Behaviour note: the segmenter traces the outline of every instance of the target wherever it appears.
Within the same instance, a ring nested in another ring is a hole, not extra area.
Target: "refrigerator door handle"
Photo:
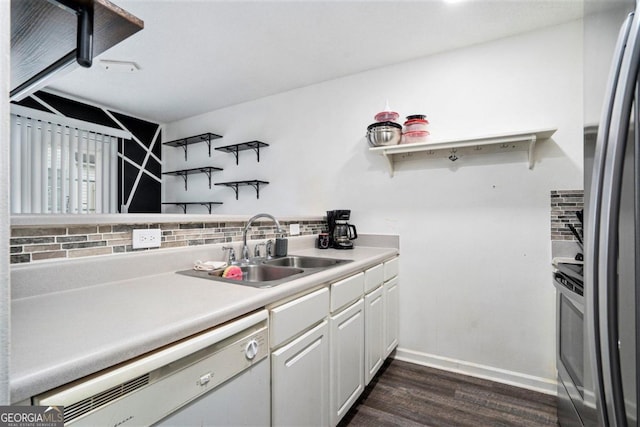
[[[587,331],[590,353],[594,393],[598,403],[600,425],[608,425],[608,414],[607,409],[604,405],[605,399],[603,384],[600,338],[598,286],[599,262],[599,243],[600,213],[605,157],[611,124],[611,119],[616,92],[626,44],[629,36],[633,14],[630,14],[621,27],[616,44],[614,59],[611,66],[602,113],[597,137],[589,199],[589,205],[584,223],[585,229],[584,249],[585,257],[585,285]]]
[[[597,278],[597,293],[599,316],[600,354],[602,386],[604,390],[604,399],[601,406],[606,409],[609,426],[627,426],[620,361],[618,317],[618,232],[624,160],[628,137],[631,112],[636,91],[640,54],[640,23],[636,14],[632,20],[622,62],[611,114],[611,124],[609,131],[603,168],[598,254],[600,265]]]

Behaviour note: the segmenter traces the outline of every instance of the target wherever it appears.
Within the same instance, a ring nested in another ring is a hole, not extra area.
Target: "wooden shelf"
[[[269,146],[270,145],[261,141],[254,140],[252,141],[220,147],[215,148],[215,150],[234,154],[236,161],[236,165],[240,164],[239,163],[239,151],[243,151],[251,149],[255,151],[257,156],[257,161],[260,162],[260,148]]]
[[[166,205],[177,205],[183,208],[184,213],[186,214],[187,212],[187,205],[200,205],[204,206],[208,208],[209,214],[211,214],[213,205],[220,205],[223,203],[221,202],[164,202],[161,204]]]
[[[219,183],[215,183],[215,185],[220,186],[225,186],[234,189],[236,197],[236,200],[238,200],[238,190],[240,186],[252,186],[256,191],[257,200],[259,197],[260,185],[265,185],[270,183],[266,181],[256,180],[247,180],[245,181],[236,181]]]
[[[179,139],[166,142],[162,144],[174,147],[181,147],[184,149],[185,157],[185,162],[187,159],[187,149],[188,145],[197,143],[206,142],[208,146],[209,157],[211,157],[211,141],[217,139],[222,138],[222,136],[212,133],[209,132],[202,134]]]
[[[202,167],[186,169],[168,172],[163,172],[163,175],[167,175],[180,176],[184,179],[185,185],[185,192],[187,189],[188,175],[192,174],[201,173],[206,174],[209,180],[209,189],[211,189],[211,178],[212,172],[217,171],[221,171],[224,169],[216,167],[206,166],[207,167]]]
[[[395,162],[411,155],[411,153],[424,152],[429,155],[441,154],[449,154],[448,158],[452,161],[458,160],[458,155],[463,154],[489,154],[493,152],[516,151],[528,151],[528,167],[532,170],[534,163],[534,151],[536,143],[549,139],[558,129],[543,129],[533,131],[509,133],[471,138],[465,138],[441,140],[432,140],[422,143],[411,143],[392,146],[371,147],[370,151],[384,156],[388,162],[391,177],[393,176]]]

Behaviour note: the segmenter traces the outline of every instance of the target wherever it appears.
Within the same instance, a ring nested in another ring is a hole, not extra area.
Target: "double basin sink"
[[[190,270],[180,271],[176,273],[180,274],[212,280],[250,286],[261,288],[272,287],[311,274],[352,261],[350,260],[304,256],[296,256],[292,255],[283,257],[261,260],[254,262],[237,264],[242,271],[243,275],[242,280],[221,277],[219,271],[209,272]]]

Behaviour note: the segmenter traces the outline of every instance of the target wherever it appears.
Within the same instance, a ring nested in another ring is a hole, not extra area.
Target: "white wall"
[[[375,70],[284,93],[166,125],[166,140],[211,131],[225,135],[217,146],[258,138],[271,144],[257,165],[254,153],[241,153],[240,165],[236,167],[232,156],[215,152],[212,159],[206,158],[206,147],[191,146],[186,164],[181,149],[164,148],[164,171],[204,165],[218,165],[225,168],[213,181],[258,178],[270,181],[258,200],[245,188],[236,202],[231,190],[216,188],[209,193],[203,177],[190,177],[188,194],[179,178],[166,178],[164,200],[221,200],[225,204],[214,212],[246,214],[264,211],[278,215],[321,214],[328,209],[352,209],[352,221],[362,233],[398,233],[401,238],[401,354],[418,361],[471,369],[476,363],[487,375],[535,387],[551,387],[555,374],[555,297],[550,271],[549,190],[582,188],[582,50],[581,21]],[[470,136],[557,126],[553,139],[539,145],[534,170],[527,169],[525,152],[466,157],[452,163],[446,159],[404,162],[390,179],[384,158],[370,153],[364,138],[365,130],[388,97],[391,107],[403,115],[427,113],[433,136]]]

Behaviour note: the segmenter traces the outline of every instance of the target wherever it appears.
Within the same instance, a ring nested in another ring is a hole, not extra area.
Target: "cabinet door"
[[[383,322],[384,328],[384,358],[386,359],[389,355],[398,345],[399,327],[399,281],[397,276],[383,284],[383,291],[384,318]]]
[[[384,359],[384,329],[383,324],[384,318],[383,295],[383,287],[381,286],[372,292],[366,295],[364,300],[365,306],[365,385],[368,385],[371,380],[375,375],[382,364]]]
[[[272,353],[272,394],[271,398],[272,406],[272,426],[327,426],[329,422],[329,324],[326,320],[287,345]]]
[[[331,316],[330,337],[331,358],[330,369],[331,410],[331,424],[335,426],[346,413],[364,390],[364,302],[362,298],[336,315]]]

